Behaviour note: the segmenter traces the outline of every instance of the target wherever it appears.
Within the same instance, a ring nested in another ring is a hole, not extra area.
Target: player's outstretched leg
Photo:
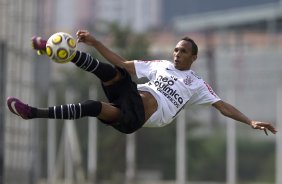
[[[105,63],[100,62],[89,54],[84,52],[78,51],[76,51],[75,57],[71,60],[75,65],[84,70],[91,73],[95,74],[102,82],[106,82],[110,81],[116,77],[118,72],[117,71],[112,65]],[[39,55],[45,54],[46,52],[46,43],[48,42],[40,37],[33,36],[35,37],[32,37],[32,47],[36,50]]]
[[[89,54],[84,52],[78,51],[77,50],[75,57],[70,61],[72,62],[77,66],[82,69],[86,71],[94,74],[103,82],[107,82],[115,78],[116,77],[118,72],[116,68],[109,64],[100,62]]]
[[[37,54],[40,55],[42,55],[46,54],[46,46],[47,40],[44,40],[43,38],[35,36],[33,36],[32,39],[32,46],[36,51],[37,49]]]
[[[56,106],[45,108],[38,108],[30,106],[29,105],[24,103],[18,99],[14,97],[8,97],[7,100],[7,105],[10,111],[15,114],[23,118],[24,119],[43,118],[56,119],[78,119],[87,116],[96,117],[101,114],[102,107],[102,103],[98,101],[88,100],[84,102],[75,104],[69,104]]]

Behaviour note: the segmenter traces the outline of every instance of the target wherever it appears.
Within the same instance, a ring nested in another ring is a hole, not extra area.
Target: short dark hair
[[[192,46],[192,53],[193,55],[197,55],[198,53],[198,47],[196,43],[195,44],[194,40],[186,36],[187,37],[184,37],[180,40],[184,40],[190,42]]]

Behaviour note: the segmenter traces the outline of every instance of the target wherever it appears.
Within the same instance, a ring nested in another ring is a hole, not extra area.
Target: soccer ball
[[[46,49],[46,53],[51,60],[57,63],[66,63],[70,61],[74,58],[76,51],[76,42],[72,36],[70,34],[62,32],[59,32],[54,34],[47,40]]]

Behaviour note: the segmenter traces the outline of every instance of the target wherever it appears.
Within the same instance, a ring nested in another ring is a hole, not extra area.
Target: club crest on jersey
[[[188,75],[187,75],[185,79],[183,81],[185,85],[191,86],[191,85],[193,82],[194,81],[192,77]]]

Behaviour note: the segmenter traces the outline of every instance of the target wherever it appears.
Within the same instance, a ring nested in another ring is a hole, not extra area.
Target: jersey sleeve
[[[157,66],[157,62],[155,61],[146,61],[138,60],[134,60],[134,64],[137,78],[140,78],[145,77],[149,79],[150,79],[150,76],[153,71],[156,70]]]
[[[218,96],[209,85],[208,83],[204,82],[202,84],[197,91],[198,92],[194,95],[192,99],[191,98],[192,103],[200,105],[210,105],[216,102],[221,100]]]

